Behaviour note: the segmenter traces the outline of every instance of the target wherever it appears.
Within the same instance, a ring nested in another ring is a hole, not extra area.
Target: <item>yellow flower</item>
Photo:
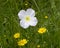
[[[40,45],[37,45],[37,48],[40,48]]]
[[[20,33],[15,33],[14,36],[14,38],[19,38],[20,37]]]
[[[38,32],[42,34],[46,32],[48,30],[46,28],[42,27],[40,28],[39,28]]]
[[[48,17],[49,16],[45,16],[46,20]]]
[[[19,46],[24,46],[28,41],[25,39],[21,39],[23,40],[19,40],[18,43]]]

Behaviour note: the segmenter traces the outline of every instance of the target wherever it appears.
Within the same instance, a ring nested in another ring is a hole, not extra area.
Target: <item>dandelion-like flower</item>
[[[28,28],[30,26],[36,26],[36,25],[38,21],[36,17],[35,16],[35,11],[32,9],[31,8],[27,9],[25,12],[25,10],[21,10],[18,14],[20,20],[21,18],[20,22],[20,26],[23,28]]]
[[[48,30],[44,27],[40,27],[42,28],[39,28],[38,32],[42,34],[46,32]]]
[[[19,38],[20,37],[20,33],[15,33],[14,36],[14,38]]]
[[[25,39],[21,39],[23,40],[20,40],[17,42],[19,46],[25,46],[23,45],[27,44],[28,41]]]

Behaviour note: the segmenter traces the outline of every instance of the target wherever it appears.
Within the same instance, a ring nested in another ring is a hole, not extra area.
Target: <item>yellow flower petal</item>
[[[14,38],[19,38],[20,37],[20,33],[15,33],[14,36]]]
[[[38,32],[42,34],[46,32],[48,30],[46,28],[42,27],[40,28],[39,28]]]
[[[27,40],[25,39],[21,39],[23,40],[19,40],[18,43],[19,46],[24,46],[27,42]]]

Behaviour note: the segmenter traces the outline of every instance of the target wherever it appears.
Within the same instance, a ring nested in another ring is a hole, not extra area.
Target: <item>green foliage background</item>
[[[0,0],[0,48],[37,48],[35,47],[38,45],[42,46],[39,48],[60,48],[60,0]],[[36,12],[36,16],[38,20],[38,22],[37,26],[33,27],[29,27],[28,29],[24,29],[20,27],[19,23],[19,19],[17,14],[18,14],[19,11],[23,9],[27,9],[28,8],[33,8]],[[13,36],[16,32],[20,32],[21,34],[20,40],[21,39],[25,38],[29,40],[29,41],[25,46],[21,47],[18,46],[17,43],[17,39],[14,39]],[[48,29],[48,33],[46,33],[42,35],[37,32],[40,27],[46,27]],[[43,18],[46,16],[48,16],[48,19]],[[24,5],[27,3],[29,5]]]

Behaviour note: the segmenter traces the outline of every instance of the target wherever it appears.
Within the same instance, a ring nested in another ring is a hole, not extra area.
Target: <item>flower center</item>
[[[25,21],[28,22],[30,21],[30,17],[28,16],[26,16]]]

